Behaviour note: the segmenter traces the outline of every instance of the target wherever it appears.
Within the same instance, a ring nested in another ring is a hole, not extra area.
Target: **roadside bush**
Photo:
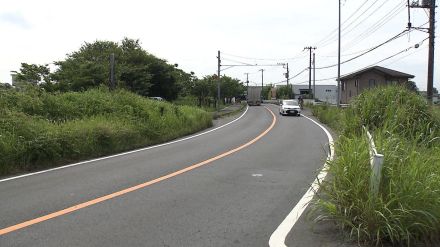
[[[208,127],[212,125],[211,115],[197,108],[185,106],[176,106],[166,102],[153,101],[123,90],[111,92],[104,88],[99,88],[80,93],[74,92],[59,94],[49,94],[37,89],[32,89],[24,91],[6,90],[0,91],[0,175],[6,175],[54,166],[66,163],[100,156],[142,147],[187,135]]]
[[[336,157],[328,166],[329,178],[322,182],[318,196],[314,203],[314,210],[319,213],[316,220],[331,220],[360,242],[380,245],[387,242],[396,245],[412,246],[416,244],[428,245],[438,243],[440,234],[440,168],[439,115],[418,96],[400,87],[386,87],[370,90],[360,95],[348,109],[342,111],[344,116],[340,119],[341,133],[335,145]],[[372,195],[369,191],[371,173],[368,142],[361,125],[367,126],[372,133],[379,153],[385,155],[378,197]]]

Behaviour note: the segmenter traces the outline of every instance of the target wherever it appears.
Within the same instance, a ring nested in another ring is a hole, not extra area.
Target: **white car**
[[[301,112],[301,109],[297,101],[289,99],[290,100],[282,100],[280,104],[279,113],[282,115],[291,115],[300,116]]]

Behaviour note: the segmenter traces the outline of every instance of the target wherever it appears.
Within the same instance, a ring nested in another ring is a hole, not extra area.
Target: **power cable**
[[[360,54],[354,57],[344,61],[339,64],[344,64],[348,62],[352,61],[368,53],[373,51],[382,46],[396,39],[401,37],[404,33],[408,31],[409,30],[405,30],[396,35],[386,41],[367,50],[367,51]],[[330,65],[322,67],[314,68],[317,69],[325,69],[335,67],[339,65],[337,64],[333,64],[335,65]]]
[[[373,34],[387,23],[390,21],[405,9],[405,4],[399,3],[395,8],[386,14],[380,19],[375,23],[359,35],[350,41],[345,45],[345,49],[350,49],[355,44],[359,44],[358,42],[362,40],[364,40]]]
[[[338,30],[338,28],[336,28],[333,30],[327,35],[324,38],[317,42],[318,43],[314,46],[320,46],[320,44],[325,43],[325,41],[329,38],[333,37],[333,33],[337,32]],[[347,19],[343,21],[341,25],[343,25],[355,15],[369,0],[365,0],[360,6],[360,7],[357,8]]]
[[[263,60],[270,61],[282,61],[293,60],[298,59],[303,57],[308,54],[303,55],[304,51],[301,52],[297,55],[293,57],[287,58],[277,58],[279,59],[273,58],[261,58],[249,57],[237,55],[226,53],[222,52],[222,54],[227,56],[244,59],[251,60],[260,60],[265,61]]]
[[[387,1],[384,1],[383,3],[374,10],[367,16],[363,19],[350,29],[341,35],[345,35],[344,36],[351,32],[361,24],[371,17],[371,15],[373,15],[375,13],[387,3]]]
[[[368,6],[366,10],[365,10],[358,16],[346,26],[342,27],[341,33],[342,32],[343,32],[352,25],[360,18],[372,8],[379,0],[375,0],[370,6]],[[337,33],[334,37],[324,44],[320,45],[320,48],[327,46],[332,42],[338,38],[338,37]],[[342,33],[341,35],[343,35]]]
[[[306,71],[308,71],[308,67],[298,73],[292,77],[289,78],[289,80],[291,80],[297,77]],[[274,83],[274,85],[279,84],[286,82],[287,82],[287,79],[276,83]]]

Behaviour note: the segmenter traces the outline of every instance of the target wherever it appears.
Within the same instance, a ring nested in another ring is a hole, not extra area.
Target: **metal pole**
[[[339,13],[338,32],[338,66],[337,85],[337,91],[338,89],[337,96],[337,107],[340,107],[340,99],[341,93],[340,91],[341,87],[340,76],[340,72],[341,48],[341,0],[339,0]]]
[[[216,103],[217,107],[217,111],[219,111],[220,97],[220,70],[221,64],[220,49],[218,52],[218,66],[217,83],[217,105]]]
[[[434,62],[434,50],[435,28],[435,12],[436,2],[435,0],[431,0],[430,3],[430,17],[429,24],[430,22],[429,33],[429,41],[428,62],[428,69],[427,90],[427,99],[429,104],[432,104],[433,92],[433,84]]]

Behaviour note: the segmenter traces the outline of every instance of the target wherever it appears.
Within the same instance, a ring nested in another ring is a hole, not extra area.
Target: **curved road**
[[[0,246],[202,246],[267,246],[270,236],[307,190],[321,168],[327,156],[327,137],[320,127],[304,117],[279,117],[276,106],[269,105],[265,107],[251,107],[241,119],[229,125],[211,132],[188,140],[133,153],[30,176],[0,182]]]

